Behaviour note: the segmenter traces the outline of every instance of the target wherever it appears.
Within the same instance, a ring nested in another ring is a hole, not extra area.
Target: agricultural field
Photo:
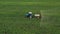
[[[8,1],[6,0],[7,1],[2,0],[4,1],[0,0],[0,34],[60,34],[60,4],[59,0],[55,0],[58,2],[49,1],[48,3],[47,1],[43,2],[45,1],[41,2],[43,1],[38,2],[34,1],[36,2],[31,1],[33,2],[20,2],[16,0],[14,1],[15,0],[11,1],[13,0]],[[30,11],[34,12],[32,13],[41,12],[42,16],[42,18],[41,19],[37,19],[35,18],[29,19],[24,17],[27,11],[28,12],[29,11]]]

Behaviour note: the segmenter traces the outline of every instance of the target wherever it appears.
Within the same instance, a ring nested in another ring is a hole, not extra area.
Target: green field
[[[41,1],[38,0],[39,2],[34,1],[34,0],[32,1],[32,0],[30,0],[31,2],[28,1],[28,2],[24,2],[24,0],[20,0],[23,1],[23,2],[20,2],[19,0],[16,0],[14,1],[14,0],[7,0],[5,1],[4,0],[2,1],[2,0],[0,0],[0,34],[60,34],[60,3],[59,0],[55,0],[56,1],[52,0],[50,1],[50,0],[48,1],[46,0],[46,1],[42,0]],[[28,11],[32,11],[33,13],[36,13],[36,12],[41,12],[42,15],[42,19],[36,19],[36,18],[33,18],[33,19],[24,18],[24,15],[26,12],[28,12]],[[27,1],[27,0],[26,0]],[[34,2],[33,1],[34,1]]]

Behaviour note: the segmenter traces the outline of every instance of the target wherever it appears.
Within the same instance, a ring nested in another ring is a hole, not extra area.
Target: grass
[[[60,0],[0,0],[1,1],[5,1],[16,2],[59,2]]]
[[[7,5],[34,5],[45,6],[59,6],[60,4],[60,2],[6,2],[0,1],[0,4]]]
[[[59,14],[60,10],[60,8],[59,4],[60,6],[59,2],[56,2],[56,5],[53,1],[52,3],[46,2],[0,2],[0,34],[5,34],[3,33],[8,34],[60,34],[60,14],[59,16],[60,12]],[[32,18],[34,19],[32,19],[24,18],[24,14],[29,11],[32,11],[33,13],[40,12],[40,9],[42,14],[43,14],[42,21],[39,19]]]

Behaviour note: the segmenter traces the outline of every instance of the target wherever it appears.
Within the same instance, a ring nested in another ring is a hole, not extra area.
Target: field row
[[[46,6],[60,6],[60,2],[1,2],[0,0],[0,4],[7,5],[35,5]]]

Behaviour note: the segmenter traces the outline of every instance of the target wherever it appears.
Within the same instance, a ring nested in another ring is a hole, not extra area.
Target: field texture
[[[54,0],[49,1],[48,3],[47,1],[44,2],[43,0],[39,2],[36,2],[36,1],[35,2],[21,2],[17,0],[14,1],[14,0],[10,0],[9,2],[8,0],[5,1],[0,0],[0,34],[60,34],[60,2],[58,2],[59,0],[56,0],[55,2],[53,2]],[[26,18],[24,16],[26,12],[28,12],[28,11],[32,11],[33,13],[36,13],[36,12],[41,12],[42,15],[42,19],[36,19],[36,18],[33,18],[33,19],[28,19],[28,18]],[[27,1],[27,0],[26,0]],[[32,0],[31,1],[32,1]],[[42,2],[43,1],[43,2]],[[57,2],[56,1],[57,1]]]

